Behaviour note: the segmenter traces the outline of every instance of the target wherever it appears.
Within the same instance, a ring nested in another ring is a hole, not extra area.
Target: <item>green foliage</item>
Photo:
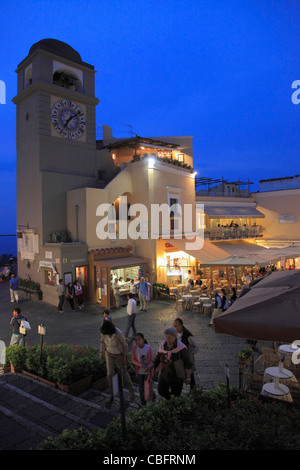
[[[106,365],[104,361],[100,359],[99,352],[96,348],[89,346],[81,346],[60,344],[58,345],[44,345],[42,349],[42,361],[41,358],[41,350],[40,346],[32,346],[28,347],[18,346],[11,346],[6,349],[7,362],[11,361],[15,368],[23,369],[54,382],[69,385],[84,377],[91,375],[96,380],[106,376]]]
[[[27,349],[29,349],[25,346],[18,345],[14,345],[12,346],[8,346],[6,349],[6,365],[10,365],[10,361],[12,363],[15,369],[19,369],[20,370],[24,369],[27,355]]]
[[[253,354],[253,352],[252,348],[243,348],[238,354],[238,360],[243,362],[248,360]]]
[[[230,387],[230,408],[228,404],[227,388],[222,383],[217,389],[206,392],[200,389],[194,390],[192,394],[183,396],[144,407],[137,411],[132,413],[126,424],[126,436],[123,440],[120,418],[113,420],[104,431],[83,429],[73,431],[65,430],[59,437],[46,440],[39,448],[43,450],[115,450],[137,450],[141,449],[154,451],[165,450],[171,451],[191,450],[298,450],[300,435],[299,430],[300,406],[265,399],[263,400]]]
[[[36,291],[40,291],[40,284],[36,282],[26,279],[19,278],[19,285],[22,287],[32,290]]]

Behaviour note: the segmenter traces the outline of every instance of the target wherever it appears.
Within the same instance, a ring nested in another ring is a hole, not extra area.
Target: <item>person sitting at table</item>
[[[189,280],[186,285],[186,290],[188,294],[192,286],[192,282],[194,281],[190,280]]]

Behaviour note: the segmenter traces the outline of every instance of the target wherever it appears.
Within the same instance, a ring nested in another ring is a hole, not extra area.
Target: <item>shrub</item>
[[[300,411],[299,407],[282,402],[265,399],[261,400],[251,395],[231,388],[230,393],[231,404],[229,409],[226,387],[222,384],[214,390],[207,392],[197,389],[191,394],[147,406],[131,414],[126,424],[126,436],[123,440],[121,422],[119,418],[112,421],[104,431],[84,429],[78,430],[65,430],[59,437],[47,439],[39,448],[45,450],[79,449],[84,450],[137,450],[141,449],[154,451],[163,450],[260,450],[290,450],[299,448],[299,425]]]
[[[28,348],[25,346],[18,345],[14,345],[12,346],[8,346],[6,349],[6,365],[10,365],[10,361],[12,363],[15,369],[17,369],[21,370],[25,368],[26,359],[27,359]]]
[[[36,291],[40,291],[40,284],[36,282],[26,279],[19,278],[19,285],[22,287],[32,290]]]
[[[6,349],[6,353],[7,363],[12,362],[15,368],[26,370],[34,374],[39,375],[51,381],[68,385],[76,381],[89,375],[95,380],[106,376],[106,366],[104,361],[100,358],[98,349],[90,346],[81,346],[60,344],[58,345],[44,345],[42,349],[42,362],[41,359],[41,350],[40,346],[32,346],[28,347],[18,346],[11,346]]]

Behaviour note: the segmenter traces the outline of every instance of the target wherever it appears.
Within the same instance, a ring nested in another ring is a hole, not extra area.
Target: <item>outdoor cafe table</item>
[[[190,304],[192,299],[192,295],[188,294],[184,294],[186,295],[182,295],[183,300],[184,298],[185,303],[185,307],[186,309],[190,308]]]
[[[263,385],[261,392],[261,395],[276,399],[282,401],[293,402],[293,400],[288,387],[280,383],[277,384],[273,382],[268,382]]]
[[[297,352],[297,354],[300,354],[300,348],[292,348],[290,344],[284,344],[279,346],[278,351],[284,355],[286,363],[290,365],[293,353]]]
[[[265,369],[264,373],[266,376],[275,377],[279,377],[279,379],[290,379],[293,377],[293,373],[287,369],[283,368],[281,370],[279,366],[276,367],[269,367],[266,369]]]
[[[177,284],[178,293],[179,292],[180,292],[184,289],[186,288],[186,284]]]

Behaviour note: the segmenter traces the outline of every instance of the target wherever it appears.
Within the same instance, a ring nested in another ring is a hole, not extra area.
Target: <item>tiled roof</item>
[[[131,246],[128,246],[124,247],[118,247],[104,248],[94,249],[89,251],[89,254],[98,254],[102,255],[118,253],[127,253],[131,251]]]

